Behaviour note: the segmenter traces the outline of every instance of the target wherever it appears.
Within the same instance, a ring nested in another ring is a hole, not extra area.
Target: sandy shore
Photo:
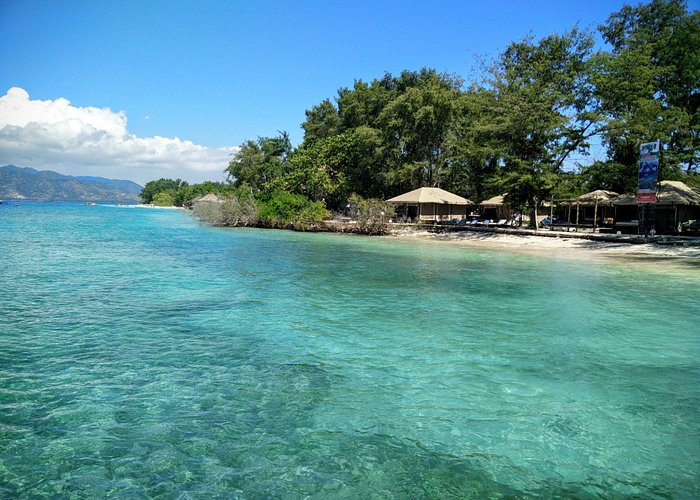
[[[625,242],[596,241],[582,238],[503,234],[492,232],[461,231],[457,232],[434,233],[423,230],[400,230],[387,237],[411,241],[433,242],[437,244],[449,244],[501,251],[535,254],[551,258],[566,259],[605,260],[617,259],[632,262],[656,265],[663,263],[676,262],[685,266],[689,265],[700,269],[700,240],[632,244]]]

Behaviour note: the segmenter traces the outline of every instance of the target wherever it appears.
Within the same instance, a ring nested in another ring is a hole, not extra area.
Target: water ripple
[[[0,497],[316,498],[667,497],[690,498],[699,495],[700,445],[700,348],[697,335],[698,276],[637,275],[632,269],[549,262],[526,256],[509,256],[370,239],[251,230],[231,231],[206,228],[181,213],[104,207],[26,204],[10,215],[1,212],[0,249],[7,258],[0,266],[4,293],[0,297]]]

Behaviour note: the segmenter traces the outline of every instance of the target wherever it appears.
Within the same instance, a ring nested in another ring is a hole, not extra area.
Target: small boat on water
[[[85,205],[88,206],[96,206],[96,203],[94,202],[86,202]]]

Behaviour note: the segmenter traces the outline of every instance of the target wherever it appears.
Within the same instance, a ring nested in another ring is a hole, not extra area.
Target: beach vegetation
[[[160,179],[148,182],[143,188],[140,194],[141,201],[145,204],[150,204],[154,202],[154,197],[160,193],[164,193],[169,195],[171,201],[170,205],[173,205],[175,199],[178,191],[188,184],[180,179],[170,179],[162,178]],[[161,197],[161,201],[166,201],[166,198]]]
[[[174,202],[172,194],[169,192],[162,191],[155,194],[152,199],[151,202],[153,205],[162,207],[173,206]]]
[[[395,215],[395,208],[392,204],[380,199],[366,199],[354,194],[349,197],[350,216],[356,223],[359,232],[366,234],[386,234],[389,220]]]
[[[493,61],[482,62],[479,77],[466,82],[462,77],[428,68],[380,76],[370,81],[358,80],[306,110],[303,141],[295,148],[286,132],[243,142],[225,170],[229,182],[190,186],[180,180],[161,179],[147,184],[140,197],[148,204],[158,192],[168,193],[175,204],[183,204],[206,191],[229,197],[245,187],[257,210],[257,223],[277,227],[311,227],[326,210],[342,213],[349,205],[367,211],[367,231],[382,228],[376,213],[389,213],[368,200],[386,199],[420,187],[439,187],[478,202],[503,193],[513,209],[530,209],[529,219],[535,223],[537,209],[553,199],[574,197],[598,188],[623,193],[636,190],[640,143],[661,140],[660,178],[700,185],[700,12],[689,12],[685,0],[653,0],[644,4],[623,7],[598,26],[598,33],[575,26],[566,32],[537,38],[531,36],[509,43]],[[253,204],[232,205],[230,221],[254,220],[236,215],[239,209],[248,214]],[[599,34],[608,45],[602,49],[593,42]]]
[[[271,182],[284,174],[289,157],[293,149],[289,136],[286,132],[280,132],[274,137],[260,137],[256,140],[249,140],[242,144],[227,167],[226,172],[232,184],[237,187],[246,185],[256,191],[262,190]]]
[[[180,179],[170,179],[162,178],[147,183],[142,189],[140,194],[141,202],[145,204],[158,204],[161,206],[184,206],[196,198],[211,193],[223,196],[233,193],[234,187],[230,183],[206,181],[198,184],[190,184]],[[159,194],[158,203],[154,200]],[[160,195],[161,193],[166,194],[167,196]]]
[[[250,189],[243,187],[234,190],[220,200],[220,202],[195,202],[192,207],[196,216],[207,223],[217,226],[229,226],[233,227],[246,226],[257,226],[259,221],[258,212],[259,206]]]
[[[319,201],[313,201],[300,194],[281,191],[264,197],[259,203],[258,217],[261,224],[266,227],[307,231],[317,228],[322,221],[330,216],[330,212],[325,208],[323,203]]]
[[[330,216],[329,212],[321,201],[314,201],[301,194],[282,191],[271,193],[260,192],[255,194],[249,186],[243,185],[217,202],[209,201],[195,202],[192,207],[196,216],[207,223],[218,226],[239,227],[252,226],[307,231],[319,228],[323,220]]]

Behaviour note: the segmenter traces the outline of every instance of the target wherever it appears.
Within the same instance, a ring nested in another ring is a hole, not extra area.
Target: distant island
[[[66,201],[78,201],[124,203],[138,203],[142,186],[129,180],[116,180],[99,177],[81,176],[70,176],[51,171],[40,171],[32,168],[7,165],[0,168],[0,199],[9,200]]]

